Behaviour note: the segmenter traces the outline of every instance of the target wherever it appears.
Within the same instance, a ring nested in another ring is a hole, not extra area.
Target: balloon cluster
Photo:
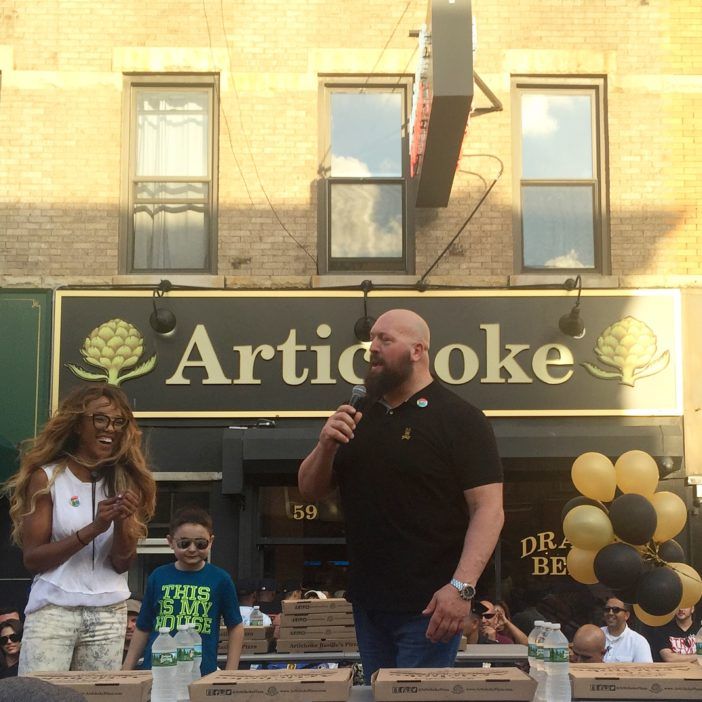
[[[569,573],[578,582],[590,585],[600,582],[612,590],[621,601],[633,604],[636,615],[646,624],[658,626],[670,621],[678,609],[694,606],[702,596],[702,578],[693,568],[685,563],[683,549],[673,538],[684,528],[688,516],[684,501],[674,493],[666,491],[656,492],[659,477],[657,464],[649,454],[639,450],[625,452],[614,464],[609,458],[599,453],[589,452],[580,455],[573,464],[571,474],[573,483],[581,494],[567,502],[562,512],[563,532],[572,545],[566,561]]]

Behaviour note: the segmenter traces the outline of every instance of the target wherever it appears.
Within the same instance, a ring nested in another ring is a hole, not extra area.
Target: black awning
[[[551,462],[556,468],[587,451],[596,451],[614,458],[629,450],[638,449],[648,453],[658,460],[662,475],[666,475],[680,467],[683,454],[682,418],[676,417],[634,418],[588,417],[567,418],[495,418],[491,420],[501,456],[510,467],[522,461],[527,469],[536,461],[544,468]],[[299,462],[315,447],[322,424],[320,420],[303,427],[247,428],[224,429],[222,441],[222,457],[223,493],[233,494],[242,493],[245,476],[296,472]]]

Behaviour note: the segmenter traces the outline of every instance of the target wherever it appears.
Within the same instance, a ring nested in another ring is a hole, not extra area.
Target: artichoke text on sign
[[[353,323],[360,313],[359,300],[346,295],[311,296],[221,292],[171,294],[160,301],[178,318],[174,332],[163,336],[149,326],[151,301],[147,291],[121,292],[57,291],[52,405],[78,382],[105,382],[125,388],[140,417],[188,413],[199,416],[323,416],[348,397],[351,387],[362,382],[368,368],[368,351],[354,336]],[[531,294],[430,294],[368,298],[369,313],[376,317],[395,306],[414,310],[428,321],[431,331],[430,362],[435,377],[491,416],[640,415],[682,415],[680,317],[679,291],[651,291],[647,294],[593,294],[582,302],[587,330],[582,338],[572,338],[559,331],[558,320],[570,300],[561,295]]]

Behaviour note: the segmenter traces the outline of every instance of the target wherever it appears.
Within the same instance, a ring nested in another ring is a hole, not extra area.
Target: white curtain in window
[[[180,182],[166,182],[171,178],[207,178],[209,171],[208,147],[209,141],[209,93],[205,91],[141,91],[138,96],[136,178],[158,178],[164,181],[154,186],[151,192],[160,202],[156,204],[137,201],[134,220],[135,234],[134,267],[148,269],[206,269],[208,255],[207,224],[204,212],[207,199],[207,188],[197,188],[205,193],[203,204],[183,203],[182,192],[192,190]]]

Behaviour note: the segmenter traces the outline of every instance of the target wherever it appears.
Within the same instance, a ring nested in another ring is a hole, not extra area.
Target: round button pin
[[[425,398],[419,398],[416,403],[418,407],[423,408],[427,407],[428,405],[428,400]]]

